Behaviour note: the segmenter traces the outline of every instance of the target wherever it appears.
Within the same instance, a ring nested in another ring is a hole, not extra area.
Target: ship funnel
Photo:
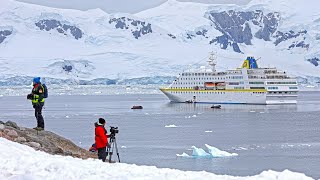
[[[242,65],[242,68],[253,69],[258,68],[257,62],[255,58],[251,56],[250,56],[246,58],[246,61],[245,59]]]

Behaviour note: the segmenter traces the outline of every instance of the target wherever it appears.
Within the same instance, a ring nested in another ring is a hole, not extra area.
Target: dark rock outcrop
[[[33,129],[18,127],[16,123],[7,121],[9,122],[3,123],[5,124],[0,124],[0,137],[2,137],[15,142],[29,146],[37,150],[39,150],[55,155],[60,155],[69,156],[86,159],[89,158],[97,158],[97,155],[79,147],[69,140],[49,131],[37,131]]]
[[[258,39],[262,39],[266,41],[270,41],[271,40],[270,38],[276,31],[279,24],[280,16],[280,14],[275,12],[276,13],[269,13],[265,16],[263,16],[262,24],[261,22],[260,24],[257,20],[257,24],[261,25],[262,27],[255,35]],[[262,12],[260,11],[259,11],[260,13]]]
[[[300,36],[303,36],[307,34],[307,31],[306,30],[297,32],[297,33],[291,30],[292,31],[286,32],[277,31],[274,37],[276,38],[275,42],[274,43],[276,46],[280,44],[280,43],[290,39],[296,38]]]
[[[4,42],[5,39],[12,34],[12,31],[10,30],[0,30],[0,45],[3,41]]]
[[[209,30],[203,29],[202,30],[198,30],[196,33],[196,35],[200,35],[204,37],[206,37],[206,35],[208,31]]]
[[[73,37],[78,40],[78,39],[82,38],[83,34],[83,32],[78,27],[65,24],[64,24],[57,20],[53,19],[44,19],[35,23],[36,26],[40,28],[40,30],[47,30],[45,31],[55,30],[60,33],[66,35],[67,35],[69,31]]]
[[[18,125],[14,122],[10,121],[6,121],[8,122],[4,123],[4,125],[12,127],[16,129],[19,129]]]
[[[167,35],[173,39],[176,39],[176,35],[175,37],[173,34],[169,34]]]
[[[215,43],[220,44],[222,49],[225,49],[231,46],[235,52],[241,53],[241,49],[239,47],[238,43],[243,43],[247,45],[252,45],[251,41],[253,38],[253,34],[250,26],[251,22],[254,26],[258,26],[260,29],[255,35],[258,39],[262,39],[266,41],[270,41],[272,36],[276,31],[279,24],[280,14],[276,12],[272,13],[269,13],[266,15],[260,10],[244,12],[239,11],[229,10],[230,11],[216,12],[210,12],[209,18],[214,24],[216,29],[220,31],[223,35],[213,38],[209,43]]]
[[[281,43],[291,39],[298,39],[298,40],[293,42],[288,48],[288,50],[292,49],[296,47],[300,48],[304,48],[308,49],[310,45],[304,41],[306,38],[307,31],[305,30],[301,30],[303,31],[296,32],[292,30],[288,31],[290,32],[285,32],[277,31],[274,37],[276,39],[274,43],[277,46]],[[302,39],[304,40],[301,40]]]
[[[320,60],[320,59],[316,57],[314,58],[313,58],[307,60],[315,66],[319,66]]]
[[[66,65],[62,67],[66,72],[71,72],[73,68],[71,65]]]
[[[115,24],[115,28],[120,29],[130,29],[133,36],[137,39],[144,35],[151,33],[152,33],[152,28],[150,23],[147,23],[143,21],[137,20],[132,19],[124,17],[119,17],[121,18],[113,18],[109,20],[109,24]],[[130,28],[131,26],[135,27],[131,29]]]

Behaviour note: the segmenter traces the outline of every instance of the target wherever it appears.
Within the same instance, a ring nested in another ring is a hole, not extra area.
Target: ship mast
[[[208,60],[207,61],[213,72],[216,72],[216,68],[215,67],[217,63],[216,61],[217,57],[215,54],[216,53],[211,52]]]

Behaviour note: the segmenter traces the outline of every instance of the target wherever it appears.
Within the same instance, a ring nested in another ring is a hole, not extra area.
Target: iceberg
[[[238,154],[236,153],[231,153],[224,151],[221,150],[215,147],[213,147],[207,144],[204,145],[207,147],[209,153],[210,153],[212,157],[225,157],[238,156]]]
[[[173,124],[169,125],[164,126],[167,128],[176,128],[177,126]]]
[[[182,154],[176,154],[177,157],[190,157],[187,153],[183,152]]]
[[[211,146],[207,144],[205,144],[205,145],[208,150],[208,152],[201,148],[197,148],[196,146],[192,146],[192,154],[191,156],[184,152],[181,154],[177,154],[176,153],[177,157],[195,158],[218,158],[229,157],[238,156],[238,154],[236,153],[231,153],[224,151],[221,150],[215,147]]]
[[[210,157],[210,154],[204,151],[202,148],[198,148],[194,146],[192,146],[193,151],[192,154],[193,157]]]

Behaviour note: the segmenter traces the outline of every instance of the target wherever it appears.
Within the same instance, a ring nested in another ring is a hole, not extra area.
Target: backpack
[[[44,84],[42,84],[42,86],[44,90],[44,96],[42,97],[47,98],[48,98],[48,89],[46,85]]]

